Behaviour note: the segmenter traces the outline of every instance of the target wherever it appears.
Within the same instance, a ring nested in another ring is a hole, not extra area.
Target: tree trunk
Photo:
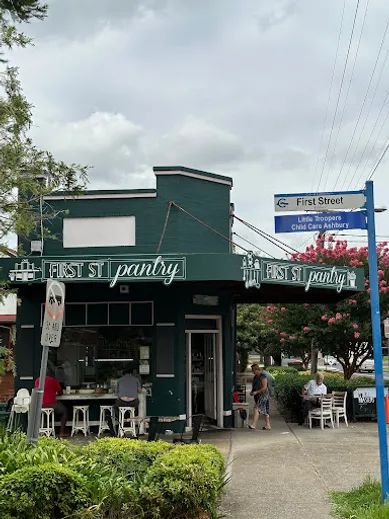
[[[264,357],[264,365],[267,366],[271,366],[271,361],[272,363],[271,356],[267,355],[265,356]]]
[[[351,366],[353,365],[349,366],[345,366],[343,367],[344,375],[344,379],[347,380],[351,379],[352,375],[357,371],[355,366]]]
[[[282,362],[282,354],[277,352],[278,353],[273,353],[272,355],[275,365],[280,366],[281,366]]]

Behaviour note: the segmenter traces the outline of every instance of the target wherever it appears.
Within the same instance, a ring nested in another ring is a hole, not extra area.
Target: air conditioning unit
[[[129,285],[120,285],[120,293],[123,294],[129,294]]]

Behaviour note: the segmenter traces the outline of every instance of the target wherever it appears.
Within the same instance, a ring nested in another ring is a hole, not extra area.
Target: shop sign
[[[304,286],[307,292],[311,287],[330,288],[335,289],[339,293],[344,289],[357,289],[356,282],[357,275],[352,269],[335,266],[321,266],[305,264],[289,263],[281,261],[261,259],[257,257],[250,251],[247,256],[243,257],[242,264],[243,278],[246,288],[260,288],[261,282],[272,282],[284,284],[293,284]]]
[[[62,326],[63,322],[63,316],[65,304],[65,287],[63,283],[51,279],[47,284],[45,307],[45,311],[41,336],[41,345],[44,346],[59,347],[61,339]]]
[[[86,260],[69,260],[65,261],[49,260],[42,260],[40,268],[28,259],[15,264],[15,268],[9,271],[9,278],[11,282],[26,282],[51,280],[72,281],[95,281],[107,280],[112,288],[119,282],[126,281],[152,281],[161,280],[166,285],[170,285],[174,280],[186,280],[186,258],[165,258],[161,255],[151,258],[122,260],[118,259]]]

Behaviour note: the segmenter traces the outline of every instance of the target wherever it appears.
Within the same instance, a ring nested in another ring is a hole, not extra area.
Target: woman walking
[[[251,367],[254,377],[252,386],[252,390],[250,395],[254,397],[255,404],[253,421],[249,428],[253,430],[256,429],[256,425],[260,414],[263,414],[265,423],[265,426],[261,429],[266,430],[270,430],[271,428],[270,424],[269,409],[269,392],[266,375],[263,372],[262,368],[260,368],[258,364],[253,364]]]

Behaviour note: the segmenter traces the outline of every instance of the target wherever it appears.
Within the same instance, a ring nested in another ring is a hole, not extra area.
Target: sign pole
[[[381,323],[378,278],[375,221],[373,181],[367,181],[365,193],[366,197],[367,224],[368,236],[368,258],[369,268],[372,329],[375,371],[376,396],[377,400],[377,413],[379,445],[382,491],[382,498],[384,503],[388,499],[389,495],[389,475],[388,452],[384,392],[383,362],[382,351]]]
[[[42,352],[40,374],[39,385],[38,389],[33,389],[32,392],[30,413],[30,417],[28,425],[27,438],[27,443],[31,443],[35,445],[38,443],[41,415],[44,387],[46,377],[48,358],[49,346],[42,346]]]
[[[65,301],[65,285],[55,280],[50,280],[47,282],[44,321],[43,321],[41,338],[42,352],[39,382],[39,387],[32,390],[27,436],[27,443],[37,445],[38,441],[45,382],[47,370],[49,347],[59,347],[61,339],[63,316]]]

